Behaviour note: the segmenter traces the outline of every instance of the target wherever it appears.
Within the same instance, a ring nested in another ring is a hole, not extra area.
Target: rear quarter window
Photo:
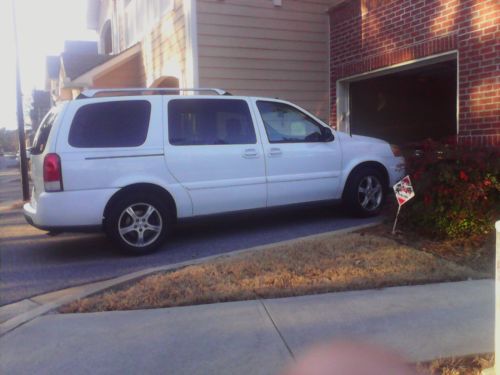
[[[36,133],[31,150],[31,155],[38,155],[43,153],[46,147],[49,136],[53,125],[57,116],[58,112],[54,109],[49,112],[42,121]]]
[[[74,117],[70,128],[68,142],[72,147],[83,148],[133,147],[141,146],[145,141],[148,132],[151,110],[151,105],[148,101],[140,100],[132,101],[114,101],[89,104],[85,105],[78,109]]]

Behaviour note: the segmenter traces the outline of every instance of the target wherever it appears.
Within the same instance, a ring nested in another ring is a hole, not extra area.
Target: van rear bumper
[[[87,226],[53,226],[55,227],[47,226],[41,226],[37,225],[33,222],[32,218],[25,213],[24,216],[27,222],[34,227],[38,229],[50,232],[59,233],[72,233],[70,232],[77,233],[92,233],[99,232],[103,231],[103,225]]]
[[[23,206],[23,212],[27,222],[37,228],[55,232],[92,232],[102,230],[103,215],[105,207],[110,198],[119,189],[105,189],[102,190],[67,191],[50,193],[45,192],[41,193],[36,201],[27,203]]]

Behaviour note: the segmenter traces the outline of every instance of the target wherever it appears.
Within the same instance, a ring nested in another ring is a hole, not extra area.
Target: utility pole
[[[17,108],[18,133],[21,177],[23,198],[24,201],[29,201],[30,197],[29,188],[28,169],[26,151],[26,146],[24,126],[24,116],[23,109],[21,85],[20,73],[19,50],[16,17],[15,0],[11,0],[12,6],[13,25],[15,44],[16,70],[16,86]]]

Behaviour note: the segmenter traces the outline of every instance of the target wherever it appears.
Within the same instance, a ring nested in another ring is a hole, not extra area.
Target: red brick
[[[444,52],[458,50],[459,56],[459,139],[470,126],[475,126],[474,131],[484,135],[469,135],[470,141],[499,145],[500,138],[500,78],[498,78],[498,56],[500,52],[500,21],[494,0],[415,0],[411,1],[377,0],[350,0],[334,8],[330,13],[331,57],[331,82],[332,102],[331,123],[336,124],[336,96],[335,85],[338,79],[403,62]],[[362,14],[361,5],[365,6],[366,12]]]

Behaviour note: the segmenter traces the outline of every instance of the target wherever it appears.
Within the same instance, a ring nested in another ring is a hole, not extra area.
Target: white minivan
[[[380,212],[387,189],[403,175],[403,160],[397,148],[381,140],[334,131],[327,125],[300,107],[282,100],[256,97],[232,96],[218,89],[105,89],[85,91],[78,99],[60,104],[49,112],[38,129],[31,152],[32,178],[34,184],[31,201],[24,205],[24,214],[28,222],[38,228],[53,232],[103,230],[128,253],[143,254],[154,250],[164,241],[177,219],[197,216],[310,202],[340,200],[353,213],[360,216],[376,215]],[[193,91],[205,95],[192,95]]]

